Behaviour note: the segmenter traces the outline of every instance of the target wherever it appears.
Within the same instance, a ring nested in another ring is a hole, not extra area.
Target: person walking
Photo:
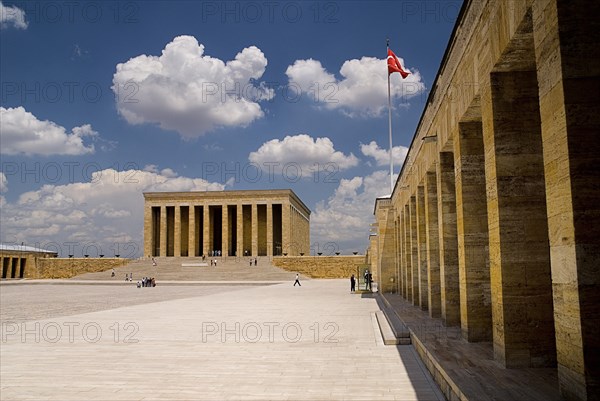
[[[295,286],[297,283],[300,287],[301,285],[299,279],[299,275],[300,274],[296,273],[295,281],[293,286]]]
[[[350,280],[351,286],[351,292],[355,292],[355,288],[356,282],[355,277],[352,273]]]

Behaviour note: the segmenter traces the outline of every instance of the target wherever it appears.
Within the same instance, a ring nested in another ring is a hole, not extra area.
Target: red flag
[[[392,73],[396,72],[400,73],[403,79],[407,77],[409,73],[403,70],[399,60],[393,52],[388,48],[387,65],[388,63],[388,74],[392,74]]]

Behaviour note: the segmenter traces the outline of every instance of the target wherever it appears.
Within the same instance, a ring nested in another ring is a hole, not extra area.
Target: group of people
[[[251,259],[249,260],[249,264],[251,267],[254,263],[254,266],[257,266],[257,258],[253,258],[255,259]]]
[[[153,276],[152,278],[148,277],[143,277],[142,280],[137,282],[137,288],[146,287],[155,287],[156,285],[155,279]]]
[[[222,256],[222,251],[220,250],[212,250],[208,251],[209,256],[214,257],[218,257]]]
[[[367,269],[364,274],[365,290],[372,290],[372,273],[370,273],[368,269]],[[357,281],[354,274],[352,274],[350,278],[351,292],[355,292],[356,291],[356,287]]]
[[[211,266],[217,267],[217,259],[212,259],[210,260]]]

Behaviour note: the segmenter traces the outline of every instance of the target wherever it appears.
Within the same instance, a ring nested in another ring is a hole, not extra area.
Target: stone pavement
[[[347,280],[304,280],[301,287],[293,287],[291,282],[267,286],[231,287],[178,286],[135,289],[119,286],[41,286],[37,285],[1,286],[3,311],[13,302],[20,302],[24,315],[35,312],[43,298],[49,300],[44,320],[12,323],[3,319],[0,355],[0,392],[2,400],[28,399],[61,400],[177,400],[181,399],[290,400],[443,400],[442,396],[411,346],[384,346],[374,316],[379,307],[373,298],[350,294]],[[86,296],[89,300],[89,312],[71,308],[70,303],[80,303]],[[37,306],[18,299],[36,298]],[[124,298],[122,304],[111,300],[120,297]],[[106,310],[98,309],[106,301]]]
[[[399,295],[385,294],[382,300],[393,309],[410,331],[414,346],[420,354],[424,356],[425,364],[435,372],[438,382],[442,383],[443,392],[461,400],[490,401],[561,401],[556,368],[515,368],[507,369],[494,360],[492,342],[469,343],[462,338],[460,326],[445,327],[440,319],[431,319],[428,313],[413,305]]]

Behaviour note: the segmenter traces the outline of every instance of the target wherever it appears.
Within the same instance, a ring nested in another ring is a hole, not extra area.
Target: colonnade
[[[309,243],[309,220],[310,212],[302,203],[291,198],[290,191],[215,191],[203,193],[146,193],[144,236],[145,255],[154,257],[243,256],[276,256],[286,254],[294,255],[305,251]],[[263,198],[278,195],[273,200]]]
[[[382,292],[395,292],[449,326],[460,326],[464,340],[493,342],[494,359],[508,368],[557,367],[561,394],[567,399],[592,399],[600,392],[600,319],[598,315],[600,274],[600,142],[595,135],[600,125],[598,23],[586,17],[590,12],[587,1],[535,0],[516,2],[473,1],[466,2],[393,193],[376,201],[378,268]]]

